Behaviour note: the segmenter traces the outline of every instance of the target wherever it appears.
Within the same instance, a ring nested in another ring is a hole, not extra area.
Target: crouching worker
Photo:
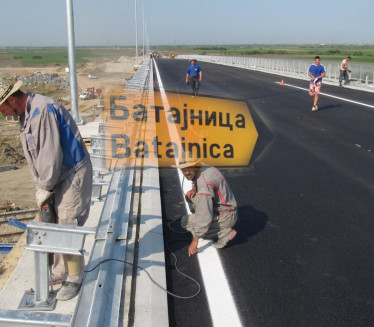
[[[11,115],[20,117],[20,136],[24,154],[31,172],[36,188],[36,200],[40,208],[48,201],[54,209],[56,216],[57,223],[63,225],[73,225],[83,226],[88,216],[90,207],[92,184],[92,167],[89,154],[75,122],[72,117],[64,107],[50,98],[30,92],[26,94],[20,90],[22,81],[12,85],[4,83],[0,84],[0,111],[4,116]],[[62,286],[56,296],[58,300],[69,300],[78,294],[81,286],[84,269],[84,261],[83,256],[79,256],[55,254],[52,270],[53,280],[55,284],[62,282]]]
[[[182,227],[192,233],[193,238],[188,250],[189,257],[198,252],[197,247],[199,238],[214,239],[213,247],[218,248],[224,248],[230,240],[234,238],[237,232],[232,228],[235,224],[237,220],[236,203],[234,196],[230,187],[222,174],[214,167],[203,164],[196,160],[188,158],[180,161],[177,167],[181,169],[185,178],[192,181],[193,187],[186,195],[186,199],[191,205],[193,214],[182,217],[181,222]]]

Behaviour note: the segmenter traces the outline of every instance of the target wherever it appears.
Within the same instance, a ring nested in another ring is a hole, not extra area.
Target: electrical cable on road
[[[169,246],[171,243],[184,241],[186,242],[190,241],[187,239],[178,239],[172,240],[167,242],[165,246],[170,253],[173,257],[175,261],[174,265],[179,274],[190,280],[197,285],[198,289],[193,295],[187,296],[182,296],[171,292],[159,284],[154,280],[149,272],[145,268],[127,261],[118,259],[111,258],[105,259],[95,265],[93,268],[85,270],[85,273],[90,272],[94,270],[103,263],[110,261],[115,261],[131,265],[131,266],[135,266],[145,272],[149,278],[154,284],[167,293],[172,296],[176,298],[183,299],[191,299],[195,297],[199,294],[201,290],[201,286],[198,281],[184,273],[178,268],[177,263],[178,259],[174,252],[171,250]],[[171,225],[178,220],[180,220],[180,218],[174,220],[168,224],[169,229],[173,232],[181,234],[186,234],[189,232],[179,232],[172,229]]]

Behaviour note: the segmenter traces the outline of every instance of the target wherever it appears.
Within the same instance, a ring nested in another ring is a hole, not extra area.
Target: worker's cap
[[[20,88],[23,84],[23,82],[21,81],[16,82],[18,83],[13,84],[9,84],[5,82],[0,82],[0,105],[2,105],[7,99],[7,98],[20,89]]]
[[[192,154],[188,153],[183,153],[180,159],[179,158],[179,163],[176,165],[172,165],[172,167],[181,169],[195,166],[199,164],[200,162],[200,160],[192,156]]]
[[[195,61],[193,62],[197,62],[197,60],[195,59],[190,59],[190,62]]]

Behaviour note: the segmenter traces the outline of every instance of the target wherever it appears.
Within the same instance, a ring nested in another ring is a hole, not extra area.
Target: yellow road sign
[[[246,102],[222,98],[169,93],[161,94],[157,92],[144,96],[139,100],[135,94],[123,94],[122,90],[111,90],[107,95],[105,101],[107,129],[107,139],[109,140],[110,156],[118,160],[129,159],[157,159],[160,167],[167,167],[175,164],[184,153],[205,163],[216,166],[244,166],[248,165],[258,137],[258,133],[251,116]]]

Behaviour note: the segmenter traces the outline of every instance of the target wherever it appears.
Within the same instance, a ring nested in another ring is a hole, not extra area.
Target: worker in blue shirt
[[[200,83],[202,79],[202,72],[200,66],[196,63],[196,59],[191,59],[190,61],[190,65],[187,69],[186,79],[186,83],[191,85],[192,90],[195,96],[197,93],[199,89]]]
[[[319,98],[320,90],[322,83],[322,78],[325,77],[326,72],[324,66],[320,64],[320,57],[316,55],[315,60],[315,64],[311,65],[308,72],[308,76],[311,78],[310,83],[310,87],[309,94],[313,99],[313,104],[312,111],[317,111],[319,108],[319,101],[318,103]]]

